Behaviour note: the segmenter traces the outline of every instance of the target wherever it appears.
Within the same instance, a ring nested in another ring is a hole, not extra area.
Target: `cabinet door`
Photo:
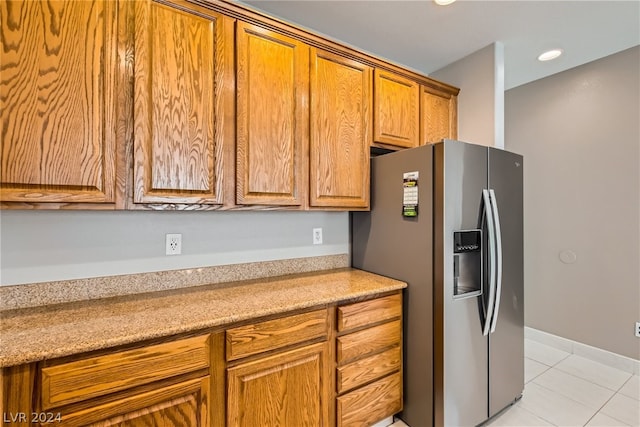
[[[73,202],[114,203],[116,195],[115,81],[116,59],[116,34],[118,26],[118,3],[110,0],[96,0],[57,2],[41,1],[0,1],[0,42],[2,50],[0,87],[1,145],[0,200],[14,202]]]
[[[443,139],[457,139],[457,96],[449,93],[425,86],[421,86],[421,145],[435,143]]]
[[[212,205],[222,203],[222,171],[224,160],[224,120],[232,106],[232,84],[233,26],[229,18],[190,4],[177,1],[172,3],[145,0],[135,2],[135,45],[136,55],[135,78],[134,181],[134,203],[178,203]]]
[[[300,205],[306,198],[307,168],[306,154],[308,143],[308,47],[301,42],[257,26],[239,22],[237,26],[237,143],[236,202],[242,204]]]
[[[311,130],[310,153],[310,205],[317,207],[367,208],[369,204],[369,163],[372,126],[372,69],[358,62],[313,48],[311,54],[311,105],[310,116]]]
[[[228,427],[283,426],[322,426],[328,424],[328,394],[324,388],[323,371],[326,365],[326,343],[320,343],[236,366],[228,369]]]
[[[143,427],[147,426],[164,427],[206,427],[210,426],[209,413],[209,399],[210,377],[207,377],[191,380],[118,400],[69,414],[62,414],[62,424],[66,427],[80,426],[103,427],[109,426],[132,427]]]
[[[419,113],[420,91],[418,83],[398,75],[376,69],[374,85],[374,142],[408,148],[418,146],[419,140]]]

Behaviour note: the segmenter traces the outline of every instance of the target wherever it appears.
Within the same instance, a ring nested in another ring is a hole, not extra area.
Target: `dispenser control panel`
[[[480,250],[481,244],[481,230],[467,230],[465,231],[454,231],[454,253],[461,253]]]

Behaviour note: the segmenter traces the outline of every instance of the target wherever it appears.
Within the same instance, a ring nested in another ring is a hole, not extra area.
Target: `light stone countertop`
[[[30,308],[0,311],[0,367],[18,365],[167,336],[201,330],[245,320],[402,289],[407,283],[351,268],[315,272],[195,287]]]

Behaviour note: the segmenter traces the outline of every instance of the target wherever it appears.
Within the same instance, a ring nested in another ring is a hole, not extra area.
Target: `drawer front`
[[[371,384],[337,398],[337,423],[338,427],[364,426],[371,425],[402,410],[402,380],[401,373],[395,373]]]
[[[226,348],[227,360],[233,360],[271,350],[317,338],[326,337],[328,332],[327,315],[327,310],[323,309],[307,313],[300,314],[230,329],[226,333]]]
[[[356,361],[347,365],[337,368],[337,392],[340,394],[353,389],[361,385],[399,370],[401,366],[401,349],[399,345],[380,353]]]
[[[387,348],[401,343],[401,321],[397,320],[342,336],[337,338],[337,360],[338,364],[344,364],[361,357],[379,352]]]
[[[338,307],[338,318],[337,323],[339,332],[347,331],[382,321],[401,317],[402,313],[402,294],[400,293],[385,297]]]
[[[206,335],[197,337],[94,357],[57,365],[43,367],[41,371],[42,379],[42,408],[47,409],[95,397],[168,378],[209,367],[209,337]]]

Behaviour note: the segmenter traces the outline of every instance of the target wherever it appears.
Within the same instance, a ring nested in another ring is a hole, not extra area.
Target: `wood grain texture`
[[[369,204],[369,147],[371,143],[372,109],[372,69],[366,65],[323,51],[312,49],[311,55],[310,166],[310,206],[317,207],[367,208]]]
[[[420,141],[421,145],[436,143],[443,139],[457,139],[457,96],[450,93],[434,89],[426,86],[421,86],[421,134]]]
[[[0,178],[0,197],[2,201],[19,202],[74,202],[113,203],[115,198],[116,173],[115,102],[116,42],[118,23],[118,3],[106,0],[94,0],[67,2],[55,1],[7,1],[0,2],[2,58],[0,62],[1,167]]]
[[[401,343],[402,332],[400,319],[339,337],[337,339],[337,358],[338,364],[344,364],[366,355],[372,354]]]
[[[237,64],[237,167],[236,174],[237,204],[250,204],[302,205],[306,194],[304,190],[306,167],[305,157],[308,144],[307,122],[308,118],[308,47],[297,40],[245,23],[238,23],[236,40]]]
[[[27,415],[27,421],[17,420],[13,423],[10,417],[6,420],[6,415],[13,414],[16,416],[21,413],[30,415],[33,411],[32,403],[35,384],[36,368],[36,364],[29,364],[10,367],[5,367],[0,370],[0,413],[2,417],[0,420],[0,427],[26,427],[30,426],[30,417]]]
[[[317,427],[327,425],[323,415],[327,400],[323,385],[323,372],[326,361],[326,353],[327,343],[319,343],[245,364],[228,369],[228,427],[283,426],[294,426],[298,427],[313,426]]]
[[[383,321],[402,317],[402,293],[397,294],[391,295],[386,297],[378,298],[338,307],[337,314],[337,327],[339,332],[343,332]]]
[[[335,343],[337,330],[336,327],[336,305],[328,306],[328,319],[329,333],[327,339],[327,348],[325,370],[323,374],[323,378],[324,392],[327,399],[324,406],[326,425],[331,426],[336,426],[336,399],[337,395],[336,388],[336,371],[337,367],[336,352],[336,347]]]
[[[226,427],[226,374],[225,351],[225,334],[223,330],[212,334],[210,340],[210,389],[211,395],[209,405],[210,409],[209,414],[211,427]]]
[[[226,335],[227,360],[233,360],[318,338],[327,336],[328,331],[327,322],[327,310],[323,309],[247,325],[227,330]]]
[[[42,381],[42,408],[46,410],[59,406],[88,399],[186,373],[210,367],[208,341],[209,337],[206,335],[157,345],[78,360],[71,362],[46,366],[41,369]]]
[[[365,427],[370,426],[383,419],[393,415],[401,411],[403,406],[402,401],[402,378],[401,373],[396,373],[382,379],[359,389],[337,398],[337,427]]]
[[[400,370],[402,361],[401,346],[399,345],[385,351],[353,362],[337,368],[337,392],[342,393],[346,392],[383,376]]]
[[[180,8],[184,2],[160,3],[153,0],[135,2],[135,40],[136,60],[135,79],[134,182],[134,203],[147,203],[222,204],[222,151],[221,135],[224,105],[220,98],[225,69],[225,46],[233,41],[224,39],[222,21],[227,18],[191,4],[188,11]]]
[[[402,67],[340,43],[309,31],[289,22],[266,16],[248,6],[234,0],[221,0],[211,3],[211,8],[243,21],[260,25],[273,31],[277,31],[302,41],[308,45],[343,57],[376,68],[398,74],[422,84],[440,88],[456,94],[460,91],[455,87]]]
[[[187,381],[155,390],[135,395],[84,410],[62,416],[62,424],[66,427],[78,427],[82,426],[101,427],[113,426],[124,427],[209,427],[210,377],[205,377]]]
[[[419,146],[420,100],[420,87],[418,83],[402,76],[376,69],[374,75],[374,141],[376,142],[408,148]]]

